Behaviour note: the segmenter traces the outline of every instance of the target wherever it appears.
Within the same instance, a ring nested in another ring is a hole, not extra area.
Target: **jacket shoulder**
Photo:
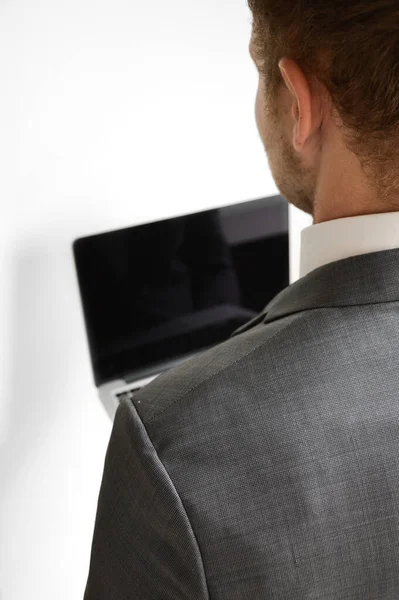
[[[166,412],[169,408],[182,400],[206,382],[212,382],[216,386],[220,385],[220,381],[230,367],[250,360],[253,353],[257,351],[266,351],[284,335],[299,319],[303,318],[303,313],[298,313],[269,323],[258,323],[242,332],[211,348],[190,358],[178,366],[167,371],[159,376],[134,396],[133,403],[143,423],[149,423]]]

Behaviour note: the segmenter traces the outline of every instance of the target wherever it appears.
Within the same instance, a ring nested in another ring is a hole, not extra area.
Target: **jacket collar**
[[[236,330],[231,337],[243,332],[262,322],[267,323],[294,313],[315,308],[349,306],[399,301],[399,248],[358,255],[329,263],[315,269],[283,290],[269,302],[263,311],[253,319]]]

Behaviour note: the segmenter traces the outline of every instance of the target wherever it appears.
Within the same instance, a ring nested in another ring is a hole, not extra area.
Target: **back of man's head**
[[[253,15],[253,42],[268,95],[274,95],[283,82],[278,62],[285,57],[290,58],[300,66],[306,77],[315,78],[327,91],[333,108],[343,126],[345,143],[348,149],[356,155],[375,188],[381,196],[391,196],[396,189],[399,209],[399,0],[285,0],[247,0]]]

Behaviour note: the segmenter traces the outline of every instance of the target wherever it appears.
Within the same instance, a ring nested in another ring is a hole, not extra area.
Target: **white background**
[[[0,7],[0,203],[0,271],[2,287],[0,297],[0,600],[69,600],[82,598],[88,570],[97,499],[111,424],[98,398],[93,384],[71,249],[72,242],[79,236],[278,193],[269,171],[266,157],[256,126],[254,108],[258,76],[248,54],[252,19],[245,0],[159,0],[150,2],[126,0],[3,0]],[[311,218],[292,208],[290,215],[291,241],[291,283],[298,277],[300,229],[311,224]]]

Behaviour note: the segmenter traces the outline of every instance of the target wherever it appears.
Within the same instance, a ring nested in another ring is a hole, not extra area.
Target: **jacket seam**
[[[209,589],[204,565],[204,561],[197,537],[194,531],[193,526],[187,512],[181,497],[177,490],[173,481],[169,473],[159,455],[157,451],[146,427],[134,405],[131,399],[129,402],[134,409],[138,417],[141,422],[146,433],[148,439],[154,451],[159,462],[162,466],[173,488],[180,503],[183,512],[187,520],[188,525],[191,532],[196,545],[199,556],[201,563],[203,580],[205,584],[206,588],[206,598],[203,600],[210,600]]]

